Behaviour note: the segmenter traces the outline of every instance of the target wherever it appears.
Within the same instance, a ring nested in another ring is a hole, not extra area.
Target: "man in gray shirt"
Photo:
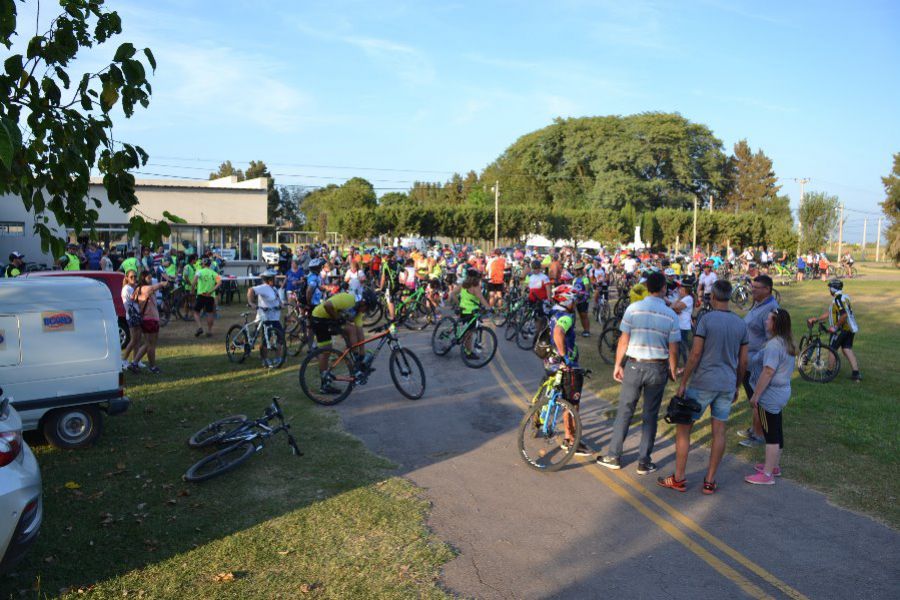
[[[768,315],[780,306],[772,294],[773,280],[767,275],[758,275],[751,282],[751,292],[754,303],[744,320],[747,326],[749,338],[748,353],[748,361],[752,364],[756,357],[765,347],[767,340],[765,325]],[[740,430],[737,434],[748,439],[740,441],[741,445],[750,447],[764,444],[763,430],[757,412],[752,410],[752,426],[745,430]],[[749,400],[753,395],[753,388],[750,383],[749,369],[744,376],[743,386]]]
[[[695,400],[702,409],[692,417],[694,421],[700,418],[708,405],[711,409],[712,423],[712,444],[709,463],[702,489],[704,494],[714,494],[717,488],[715,476],[725,450],[726,424],[732,405],[737,399],[748,363],[748,329],[743,320],[728,309],[733,286],[727,280],[718,280],[711,287],[710,301],[713,309],[697,325],[692,349],[676,395]],[[690,444],[690,433],[694,423],[684,424],[679,423],[676,427],[676,467],[673,475],[658,478],[658,485],[683,492],[687,490],[685,472]]]

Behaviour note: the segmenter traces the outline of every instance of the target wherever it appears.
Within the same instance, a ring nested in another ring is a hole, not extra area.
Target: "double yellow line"
[[[680,524],[719,551],[790,598],[797,600],[808,600],[802,593],[788,585],[763,568],[704,529],[696,522],[657,496],[628,474],[619,472],[613,477],[589,459],[585,459],[586,471],[673,538],[743,590],[746,594],[754,598],[772,598],[771,595],[696,541],[670,521],[653,510],[640,500],[639,495],[654,504]],[[490,362],[490,368],[496,380],[507,395],[525,408],[529,407],[531,396],[514,375],[498,350],[495,361]],[[498,364],[504,373],[500,373],[494,364]]]

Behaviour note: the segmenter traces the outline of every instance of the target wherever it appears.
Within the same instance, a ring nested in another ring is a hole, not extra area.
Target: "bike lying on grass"
[[[299,374],[299,383],[304,393],[313,401],[322,405],[334,405],[344,400],[357,384],[362,385],[367,383],[369,374],[374,370],[371,366],[385,344],[390,345],[389,372],[394,385],[403,396],[412,400],[421,399],[426,387],[426,375],[418,358],[411,350],[402,347],[396,334],[396,325],[392,322],[369,331],[378,334],[343,350],[332,348],[321,348],[309,353],[302,364]],[[358,358],[356,351],[361,345],[380,340],[375,350],[367,352],[365,358]],[[319,361],[326,365],[323,369]]]
[[[519,453],[529,467],[544,472],[552,472],[560,469],[572,459],[581,440],[582,426],[579,414],[575,407],[563,398],[563,377],[567,371],[582,372],[586,378],[590,375],[590,371],[579,368],[562,368],[554,374],[544,379],[531,401],[531,408],[520,423],[517,436]],[[573,423],[574,433],[573,441],[566,443],[564,422],[571,419]]]
[[[189,468],[183,477],[185,481],[200,482],[224,473],[236,467],[263,449],[265,441],[283,430],[287,435],[287,440],[295,457],[303,456],[290,430],[290,424],[286,423],[277,397],[273,397],[271,405],[266,408],[264,416],[256,420],[250,420],[244,415],[233,415],[211,423],[191,436],[187,444],[192,448],[202,448],[217,445],[219,449],[199,461]],[[269,424],[276,419],[281,423],[274,427]]]

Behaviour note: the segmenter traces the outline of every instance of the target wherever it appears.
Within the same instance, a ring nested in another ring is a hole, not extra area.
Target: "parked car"
[[[262,256],[263,260],[267,265],[272,266],[278,264],[279,256],[279,247],[276,245],[262,245]]]
[[[25,431],[41,429],[49,442],[57,447],[69,449],[86,447],[94,443],[102,431],[102,410],[111,416],[127,411],[130,401],[125,394],[115,310],[109,287],[99,280],[82,277],[20,277],[12,280],[0,279],[0,330],[4,339],[0,345],[0,382],[13,399],[12,404],[20,414]]]
[[[121,298],[121,291],[124,280],[124,274],[119,272],[91,271],[43,271],[34,273],[28,273],[25,277],[86,277],[103,282],[110,290],[117,317],[120,346],[123,350],[130,340],[131,333],[127,323],[126,310]]]
[[[33,453],[22,437],[22,421],[0,389],[0,573],[8,571],[26,552],[38,535],[42,521],[42,488],[40,471]]]

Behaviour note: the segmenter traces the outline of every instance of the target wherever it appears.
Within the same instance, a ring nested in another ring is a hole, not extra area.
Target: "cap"
[[[9,258],[10,260],[17,259],[24,259],[25,255],[20,253],[16,251],[14,251],[10,253]]]

